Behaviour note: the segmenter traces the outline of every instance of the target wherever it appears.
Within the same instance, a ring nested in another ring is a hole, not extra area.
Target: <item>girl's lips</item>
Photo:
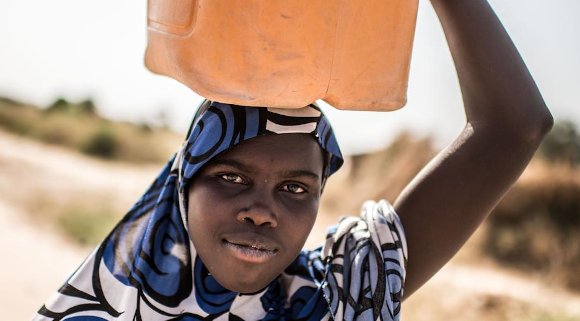
[[[252,263],[263,263],[271,259],[277,255],[277,249],[273,246],[269,244],[265,244],[257,242],[247,241],[242,240],[236,241],[231,241],[226,239],[222,239],[222,244],[237,258],[244,261]]]

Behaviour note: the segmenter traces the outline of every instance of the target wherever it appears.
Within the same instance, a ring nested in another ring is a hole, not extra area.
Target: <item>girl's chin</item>
[[[233,292],[245,294],[251,294],[258,293],[265,289],[271,282],[272,280],[266,283],[262,280],[259,282],[244,282],[244,280],[237,280],[230,282],[220,282],[216,277],[216,281],[217,281],[225,288]]]
[[[266,270],[259,270],[255,269],[252,271],[248,271],[244,268],[237,269],[234,267],[228,267],[219,271],[212,271],[210,272],[215,280],[222,286],[227,289],[234,292],[247,294],[251,294],[260,292],[270,285],[271,282],[279,275],[284,271],[282,271],[274,275],[266,272],[272,271],[273,267]]]

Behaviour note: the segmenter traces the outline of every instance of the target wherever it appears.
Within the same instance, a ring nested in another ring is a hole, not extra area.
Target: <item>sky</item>
[[[146,46],[146,0],[116,0],[0,0],[0,95],[45,107],[60,96],[74,102],[92,98],[102,114],[113,119],[155,123],[164,116],[176,131],[185,132],[195,110],[202,98],[175,80],[153,74],[144,67],[143,59]],[[409,131],[421,136],[431,135],[437,148],[450,144],[463,128],[465,120],[457,78],[441,27],[429,2],[420,0],[419,12],[410,74],[407,105],[396,112],[345,112],[329,107],[324,109],[333,124],[343,151],[350,154],[378,149],[389,143],[400,131]],[[490,0],[491,4],[509,32],[537,83],[547,103],[556,119],[570,119],[580,124],[580,18],[580,0]]]

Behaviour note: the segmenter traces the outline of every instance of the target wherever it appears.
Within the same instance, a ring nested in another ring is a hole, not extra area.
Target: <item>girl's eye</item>
[[[282,187],[282,190],[295,194],[301,194],[306,193],[306,190],[304,188],[297,184],[287,184]]]
[[[220,176],[222,179],[228,182],[239,184],[243,184],[244,182],[244,181],[241,176],[238,176],[240,175],[229,173],[231,174],[224,174]]]

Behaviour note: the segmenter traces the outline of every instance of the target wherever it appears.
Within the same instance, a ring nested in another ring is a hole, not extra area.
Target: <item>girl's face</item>
[[[292,263],[302,249],[316,219],[321,191],[323,163],[323,152],[314,138],[306,134],[285,134],[258,137],[243,142],[205,165],[196,175],[189,189],[188,223],[191,237],[198,254],[213,277],[223,286],[232,291],[244,293],[257,292],[265,287]]]

